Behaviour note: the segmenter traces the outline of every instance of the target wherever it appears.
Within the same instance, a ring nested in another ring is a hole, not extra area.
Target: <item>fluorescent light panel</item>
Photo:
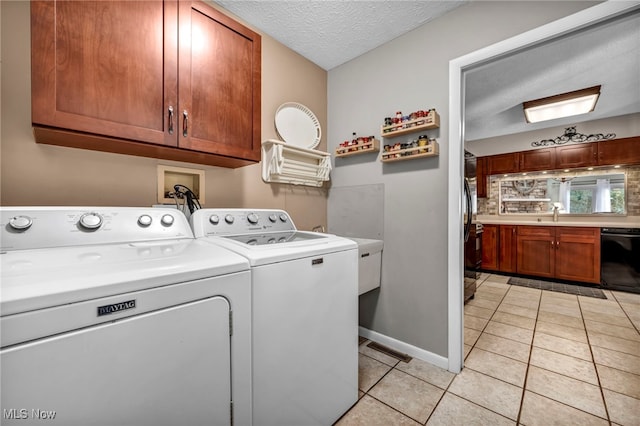
[[[592,87],[526,102],[523,103],[524,114],[527,122],[532,123],[583,114],[593,111],[599,96],[601,85]]]

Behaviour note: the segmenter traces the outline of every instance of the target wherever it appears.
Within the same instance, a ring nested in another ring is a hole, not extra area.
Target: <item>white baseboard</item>
[[[375,342],[381,344],[399,352],[404,353],[410,356],[430,363],[444,369],[448,369],[449,365],[448,358],[441,356],[417,347],[363,327],[359,327],[359,335]]]

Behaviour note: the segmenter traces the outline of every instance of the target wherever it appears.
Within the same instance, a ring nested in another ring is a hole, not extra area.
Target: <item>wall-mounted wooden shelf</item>
[[[340,146],[336,148],[335,153],[336,158],[369,153],[374,152],[379,152],[380,146],[380,141],[376,139],[373,139],[366,142],[355,145],[345,146]]]
[[[381,126],[381,136],[384,138],[390,138],[406,134],[432,129],[439,128],[440,120],[439,114],[434,109],[425,117],[421,117],[402,123],[394,124],[390,126]]]
[[[397,150],[383,151],[380,157],[380,161],[385,162],[393,162],[411,160],[422,158],[437,156],[439,155],[439,145],[435,140],[431,140],[426,146],[420,146]]]

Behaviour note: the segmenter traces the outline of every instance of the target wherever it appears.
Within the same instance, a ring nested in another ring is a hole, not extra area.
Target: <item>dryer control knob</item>
[[[274,223],[277,221],[277,217],[276,214],[270,214],[269,216],[269,220]]]
[[[150,215],[144,214],[138,218],[138,224],[143,227],[147,227],[151,225],[152,221],[152,217]]]
[[[9,225],[12,229],[16,230],[20,230],[20,231],[28,229],[32,224],[33,222],[31,218],[27,216],[18,216],[11,218],[9,221]]]
[[[286,222],[288,220],[288,216],[286,214],[282,213],[279,217],[282,222]]]
[[[174,217],[170,214],[166,214],[161,217],[161,221],[162,225],[166,226],[170,226],[173,225],[174,221]]]
[[[83,228],[89,230],[94,230],[98,229],[102,225],[103,219],[101,215],[97,213],[92,212],[90,213],[86,213],[81,216],[79,221],[79,225]]]
[[[259,217],[258,215],[254,213],[251,213],[247,215],[247,219],[249,223],[254,224],[254,225],[258,223],[259,219]]]
[[[209,220],[211,224],[216,225],[219,223],[219,216],[214,214],[209,217]]]
[[[234,221],[234,216],[230,214],[227,214],[225,217],[225,222],[229,224],[232,224]]]

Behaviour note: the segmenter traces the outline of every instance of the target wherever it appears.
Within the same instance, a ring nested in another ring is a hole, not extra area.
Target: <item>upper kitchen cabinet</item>
[[[519,164],[520,163],[519,171],[523,172],[554,169],[556,158],[556,150],[553,148],[546,148],[544,149],[539,149],[520,152]]]
[[[498,174],[506,174],[510,173],[517,172],[519,168],[519,153],[513,152],[509,153],[494,155],[487,157],[487,167],[489,175]]]
[[[120,2],[88,1],[35,1],[31,6],[32,60],[32,121],[37,142],[119,153],[230,167],[246,165],[260,160],[261,46],[260,36],[204,3],[184,1],[142,1]]]
[[[624,165],[640,164],[640,137],[632,137],[602,142],[598,142],[598,164],[603,165]]]
[[[556,155],[556,168],[560,169],[564,168],[585,167],[595,165],[597,158],[597,153],[598,147],[597,143],[586,143],[582,144],[577,144],[561,146],[554,148]]]

